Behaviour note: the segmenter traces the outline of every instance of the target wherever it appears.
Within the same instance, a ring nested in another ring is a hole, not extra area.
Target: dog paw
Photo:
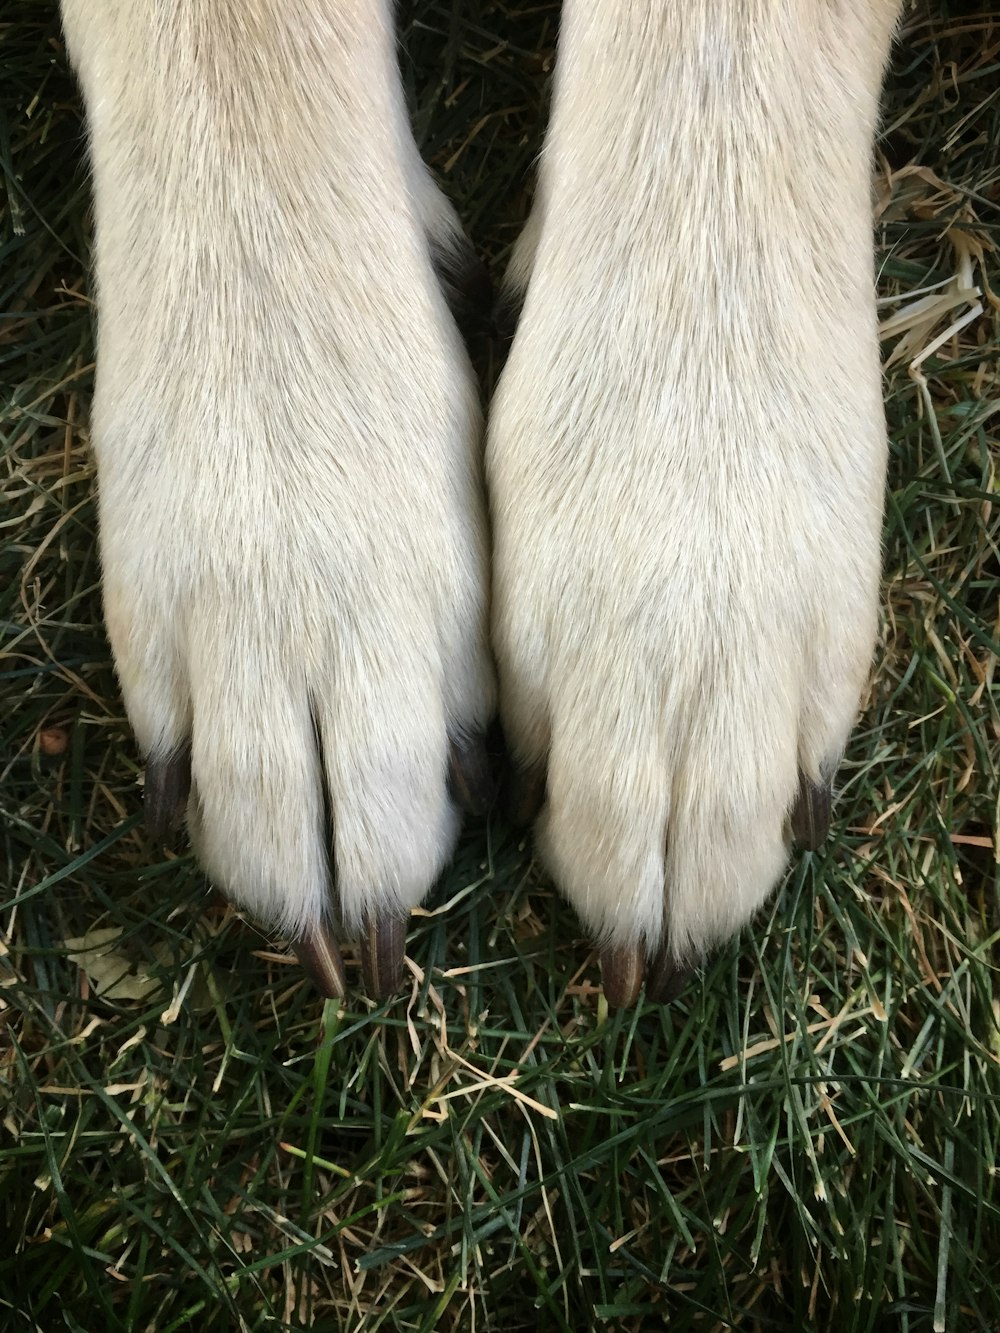
[[[360,938],[365,984],[381,998],[400,982],[407,916],[452,854],[461,806],[483,805],[487,778],[477,743],[494,708],[486,619],[487,537],[481,477],[481,416],[475,379],[434,270],[435,256],[456,285],[467,267],[450,210],[436,198],[408,136],[389,24],[325,17],[306,44],[293,19],[274,14],[274,31],[229,32],[223,19],[194,32],[181,12],[165,21],[137,12],[134,22],[66,5],[67,26],[87,99],[94,165],[100,323],[92,434],[99,480],[101,550],[107,627],[129,717],[147,763],[146,798],[151,827],[160,834],[186,817],[197,856],[214,882],[258,920],[289,935],[327,994],[344,991],[334,922]]]
[[[521,782],[511,807],[524,820],[540,809],[536,837],[544,860],[600,945],[609,1000],[631,1004],[648,975],[648,995],[663,997],[691,964],[750,920],[780,878],[793,842],[818,847],[829,824],[832,781],[855,717],[875,641],[885,449],[875,326],[867,193],[867,151],[878,73],[818,66],[815,124],[783,85],[732,77],[726,104],[698,101],[702,40],[648,55],[659,21],[646,23],[628,66],[628,21],[603,34],[598,11],[573,10],[563,35],[553,114],[530,232],[512,267],[524,308],[491,411],[486,462],[494,535],[493,627],[503,725]],[[823,110],[865,78],[857,124],[840,125]]]

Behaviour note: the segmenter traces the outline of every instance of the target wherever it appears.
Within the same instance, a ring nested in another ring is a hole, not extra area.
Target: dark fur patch
[[[491,312],[493,291],[492,283],[487,267],[476,253],[471,243],[464,235],[458,239],[457,248],[443,248],[432,241],[430,248],[432,264],[453,317],[466,345],[474,359],[479,344],[490,335]]]

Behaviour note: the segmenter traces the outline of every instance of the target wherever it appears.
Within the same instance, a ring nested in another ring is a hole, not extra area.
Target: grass
[[[877,177],[877,241],[892,445],[885,539],[885,624],[874,681],[844,769],[835,837],[792,867],[779,899],[669,1007],[608,1017],[595,962],[575,920],[502,822],[474,828],[410,936],[411,991],[391,1007],[321,1004],[285,954],[211,894],[190,858],[158,852],[142,832],[138,762],[113,679],[99,611],[92,467],[85,426],[94,365],[87,277],[88,203],[79,107],[51,4],[9,0],[0,23],[0,487],[2,871],[5,889],[0,926],[0,1327],[22,1330],[387,1330],[582,1329],[941,1330],[1000,1328],[1000,1029],[998,861],[998,414],[1000,399],[1000,14],[946,0],[908,14],[889,82]],[[558,15],[554,3],[404,2],[405,74],[422,144],[498,272],[526,210]]]

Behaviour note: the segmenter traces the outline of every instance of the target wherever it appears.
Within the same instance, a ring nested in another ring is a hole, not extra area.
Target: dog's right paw
[[[697,2],[632,7],[592,0],[567,5],[561,30],[554,105],[531,223],[515,254],[508,282],[525,296],[521,318],[491,411],[487,465],[494,531],[493,616],[503,727],[523,780],[513,807],[523,820],[537,815],[541,854],[601,948],[607,998],[618,1005],[665,995],[683,970],[750,920],[776,885],[793,842],[813,848],[826,834],[833,777],[854,718],[875,642],[885,450],[871,262],[868,155],[893,6],[718,6]]]

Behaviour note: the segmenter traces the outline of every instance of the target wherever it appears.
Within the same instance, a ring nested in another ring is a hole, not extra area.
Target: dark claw
[[[666,949],[661,949],[653,963],[647,980],[646,998],[650,1003],[667,1004],[677,997],[684,989],[694,972],[693,966],[685,961],[676,960]]]
[[[545,801],[546,789],[546,765],[542,761],[525,769],[511,769],[504,784],[503,803],[507,819],[517,828],[526,828],[533,822]]]
[[[496,795],[496,787],[482,735],[474,735],[467,739],[452,742],[449,751],[449,789],[453,798],[466,813],[475,817],[482,817],[488,812]]]
[[[625,946],[608,946],[600,952],[600,963],[604,993],[609,1007],[616,1009],[632,1008],[637,1002],[642,985],[645,969],[644,953],[642,947],[637,944]]]
[[[829,831],[832,799],[831,785],[828,781],[816,784],[801,774],[799,795],[791,817],[791,827],[794,840],[803,850],[816,851],[821,847]]]
[[[403,962],[407,922],[397,916],[381,915],[374,920],[368,919],[363,926],[361,942],[361,958],[364,986],[369,997],[380,1002],[391,999],[401,989],[403,978]]]
[[[327,999],[340,999],[346,994],[346,981],[342,956],[334,938],[325,925],[313,934],[296,942],[293,948],[304,970],[321,994]]]
[[[145,771],[144,803],[145,823],[150,836],[158,842],[166,842],[182,824],[191,786],[190,747],[184,746],[166,758],[148,761]]]

